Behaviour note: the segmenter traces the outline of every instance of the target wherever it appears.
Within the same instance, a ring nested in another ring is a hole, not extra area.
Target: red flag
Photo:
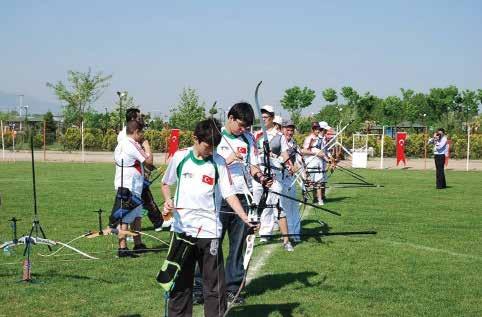
[[[179,138],[180,130],[178,129],[172,129],[171,132],[168,145],[168,154],[166,158],[166,161],[170,156],[171,158],[178,149],[179,145]]]
[[[206,175],[203,175],[202,179],[202,183],[203,182],[209,185],[213,185],[214,183],[214,178],[211,177]]]
[[[453,141],[449,140],[447,142],[447,154],[445,156],[445,166],[448,166],[448,162],[450,157],[450,146],[452,142]]]
[[[397,146],[396,150],[397,160],[397,166],[398,166],[400,161],[403,161],[404,165],[406,165],[406,159],[404,151],[405,149],[405,142],[407,135],[407,133],[405,132],[397,132],[397,138],[396,136]]]

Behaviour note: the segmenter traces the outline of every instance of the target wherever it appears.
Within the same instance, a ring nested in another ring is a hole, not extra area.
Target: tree
[[[303,109],[311,105],[316,96],[315,91],[310,89],[306,86],[302,89],[297,86],[293,87],[285,90],[285,94],[281,100],[281,104],[284,109],[290,112],[291,118],[296,124],[300,118],[302,109]]]
[[[51,111],[48,111],[43,117],[44,122],[45,120],[45,125],[46,143],[49,144],[53,143],[55,139],[57,128],[57,124],[54,119]]]
[[[180,101],[175,107],[171,109],[172,114],[169,120],[171,126],[180,129],[193,131],[197,123],[205,118],[205,105],[204,101],[200,106],[199,103],[199,97],[197,94],[196,90],[188,87],[189,88],[184,88],[180,96]]]
[[[103,76],[101,72],[94,75],[89,67],[89,71],[85,73],[69,70],[67,79],[71,87],[67,87],[63,82],[59,81],[55,84],[47,82],[46,85],[53,90],[59,100],[66,103],[64,110],[64,121],[67,126],[74,125],[72,124],[78,125],[82,122],[85,111],[90,109],[93,103],[99,99],[105,88],[109,86],[109,81],[112,77],[111,75]]]
[[[337,93],[334,89],[330,88],[328,88],[323,91],[322,90],[322,95],[325,100],[330,103],[332,103],[336,101],[338,97],[337,98]]]

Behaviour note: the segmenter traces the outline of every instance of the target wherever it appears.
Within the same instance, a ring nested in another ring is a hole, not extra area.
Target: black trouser
[[[435,154],[434,157],[436,169],[436,188],[439,189],[446,188],[446,183],[444,171],[445,158],[445,154]]]
[[[149,219],[155,228],[162,226],[163,222],[163,218],[161,217],[161,213],[159,209],[159,208],[155,202],[151,192],[150,187],[145,187],[142,192],[143,208],[148,211],[147,215]]]
[[[223,200],[221,208],[222,213],[220,215],[220,219],[222,223],[222,229],[221,244],[227,231],[228,232],[229,242],[229,253],[226,262],[226,290],[235,293],[237,292],[242,282],[244,275],[243,261],[244,259],[244,250],[245,240],[248,233],[248,227],[241,219],[238,215],[236,215],[229,205]],[[237,196],[243,206],[244,210],[248,210],[247,200],[244,195],[238,195]]]
[[[168,317],[187,316],[192,316],[192,295],[195,264],[198,263],[202,273],[204,306],[204,316],[208,317],[215,316],[223,316],[227,306],[225,292],[223,258],[222,249],[219,243],[219,239],[199,238],[196,244],[193,248],[193,252],[189,253],[182,266],[180,272],[173,289],[170,293],[168,308]]]

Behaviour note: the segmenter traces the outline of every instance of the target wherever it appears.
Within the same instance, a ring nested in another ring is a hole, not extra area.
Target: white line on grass
[[[374,238],[374,240],[375,240],[391,244],[398,245],[402,246],[403,245],[411,247],[416,249],[423,250],[431,252],[434,252],[443,253],[458,257],[470,258],[475,259],[482,260],[482,257],[476,256],[477,255],[466,254],[454,252],[447,250],[429,247],[427,246],[405,242],[400,242],[384,239],[380,239]]]
[[[263,247],[263,251],[261,255],[253,259],[253,264],[247,276],[246,282],[246,286],[256,277],[258,273],[265,264],[267,260],[273,252],[276,247],[280,247],[280,243],[272,243],[274,244],[269,244]],[[309,215],[313,208],[308,206],[302,216],[309,216]],[[330,193],[332,188],[331,187],[326,190],[326,194]],[[296,248],[295,251],[296,253]]]

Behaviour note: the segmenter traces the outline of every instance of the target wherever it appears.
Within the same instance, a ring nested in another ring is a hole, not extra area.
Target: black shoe
[[[313,202],[312,200],[313,204],[317,204],[318,202],[318,198],[313,198]]]
[[[235,298],[236,293],[228,291],[226,294],[227,299],[228,303],[235,304],[244,304],[245,302],[245,301],[244,297],[240,294]]]
[[[121,258],[123,257],[136,258],[139,256],[132,251],[131,251],[127,248],[119,248],[118,251],[118,257]]]
[[[145,244],[141,243],[139,244],[134,246],[133,248],[133,252],[137,254],[144,253],[148,252],[149,250]]]
[[[204,300],[202,292],[193,292],[193,305],[200,305],[204,304]]]

